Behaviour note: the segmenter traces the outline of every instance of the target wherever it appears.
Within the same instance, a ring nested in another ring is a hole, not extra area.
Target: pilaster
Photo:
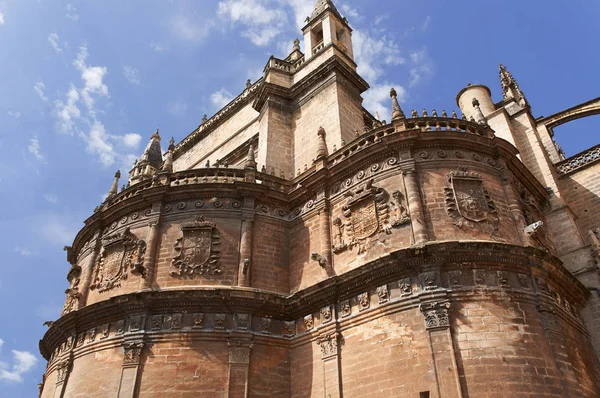
[[[339,342],[341,335],[336,328],[333,330],[324,331],[316,338],[316,343],[320,346],[322,355],[323,375],[323,396],[326,398],[342,398],[341,370],[339,350]]]
[[[419,245],[426,243],[429,239],[427,229],[424,218],[423,206],[421,196],[416,178],[416,171],[413,166],[412,168],[403,170],[404,179],[407,195],[407,201],[414,237],[415,244]]]
[[[248,397],[248,385],[249,367],[251,352],[253,345],[251,338],[237,338],[228,340],[229,354],[228,390],[227,397],[232,398],[244,398]]]

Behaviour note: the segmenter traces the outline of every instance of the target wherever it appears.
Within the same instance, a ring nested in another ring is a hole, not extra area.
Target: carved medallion
[[[98,289],[99,292],[104,292],[121,285],[121,281],[127,279],[129,271],[145,276],[145,269],[143,264],[146,247],[145,241],[137,239],[137,237],[131,233],[128,227],[122,233],[107,236],[102,239],[103,249],[95,265],[92,281],[89,289]]]
[[[314,326],[314,321],[313,316],[311,313],[310,315],[306,315],[303,320],[306,330],[311,330]]]
[[[487,224],[491,227],[491,233],[495,233],[498,227],[499,222],[495,206],[489,195],[483,186],[483,179],[479,174],[467,171],[465,167],[461,167],[458,171],[452,172],[447,176],[452,187],[445,189],[447,212],[453,220],[453,225],[460,227],[468,226],[473,227],[475,223],[484,225]]]
[[[322,307],[320,311],[322,323],[327,323],[331,321],[333,317],[332,312],[332,308],[331,306]]]
[[[221,273],[219,263],[219,259],[221,254],[220,247],[220,237],[215,223],[206,221],[201,215],[192,222],[183,223],[181,226],[183,236],[176,241],[175,248],[175,255],[172,261],[170,274],[174,276],[201,274],[206,274],[213,275]]]
[[[368,309],[370,306],[370,297],[368,292],[365,292],[358,295],[359,310],[362,311]]]
[[[346,317],[351,315],[352,311],[351,307],[350,302],[349,300],[345,300],[340,303],[340,312],[342,317]]]
[[[386,303],[389,299],[389,291],[387,285],[383,285],[378,287],[376,291],[378,296],[378,300],[379,304]]]
[[[202,313],[196,313],[194,314],[193,315],[193,324],[192,328],[195,329],[202,329],[204,326],[204,314]]]

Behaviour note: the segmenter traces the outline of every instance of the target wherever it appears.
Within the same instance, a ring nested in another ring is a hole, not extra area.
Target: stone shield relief
[[[212,275],[216,275],[221,273],[219,262],[221,251],[221,240],[215,223],[207,221],[200,215],[193,222],[183,223],[181,226],[183,236],[176,241],[175,248],[175,254],[172,261],[170,274],[173,276],[194,275],[200,275],[205,274]]]

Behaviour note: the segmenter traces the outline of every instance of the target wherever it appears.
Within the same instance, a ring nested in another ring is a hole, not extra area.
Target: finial
[[[249,89],[252,85],[251,80],[249,79],[247,79],[246,84],[246,89]]]
[[[335,153],[337,150],[337,148],[335,144],[333,146],[333,152]]]
[[[300,41],[297,37],[294,41],[293,46],[293,51],[300,51]]]
[[[208,115],[204,114],[202,119],[202,123],[206,123],[207,121],[207,116]]]
[[[465,114],[463,113],[462,112],[461,119],[463,120],[467,120],[467,118]]]
[[[365,124],[363,128],[363,133],[367,133],[369,130],[369,126]]]
[[[457,118],[457,115],[455,111],[453,109],[451,116],[454,120],[455,119]]]
[[[205,167],[208,168],[210,168],[210,161],[208,158],[205,164]]]
[[[423,109],[422,114],[423,117],[428,117],[428,114],[426,109]]]
[[[469,121],[474,122],[475,122],[475,120],[473,116],[472,115],[469,119]]]
[[[280,178],[285,179],[285,173],[282,169],[280,172]]]
[[[434,109],[432,111],[432,117],[438,117],[437,111]]]
[[[317,160],[324,158],[328,156],[328,151],[326,141],[326,133],[323,127],[319,127],[318,134],[319,140],[316,159]]]
[[[443,117],[447,118],[448,116],[445,110],[442,110],[442,117]]]
[[[358,138],[360,135],[359,131],[357,128],[355,131],[355,138]]]
[[[173,171],[173,154],[175,147],[174,142],[174,138],[172,137],[169,142],[168,152],[167,153],[161,169],[161,171],[168,172],[170,172],[169,173]]]
[[[375,119],[378,121],[380,121],[380,117],[378,111],[376,111],[375,114]]]
[[[488,123],[487,122],[484,115],[480,108],[480,104],[478,100],[474,98],[473,97],[472,104],[475,109],[475,113],[477,117],[476,120],[477,123],[482,125],[486,125]]]
[[[418,117],[418,113],[414,108],[411,113],[411,117],[413,118],[417,118]]]
[[[266,174],[266,165],[262,165],[261,170],[261,172]]]
[[[157,128],[155,132],[151,137],[151,141],[153,139],[158,139],[158,141],[161,141],[161,138],[159,134],[159,129]]]
[[[297,176],[301,175],[301,170],[299,167],[297,170]]]
[[[244,167],[246,168],[244,169],[249,169],[256,170],[257,165],[255,159],[255,153],[254,146],[251,144],[249,147]]]
[[[121,176],[120,170],[117,170],[117,171],[114,176],[114,180],[110,188],[108,193],[107,198],[108,199],[114,196],[118,193],[119,180]]]
[[[304,165],[304,172],[306,172],[308,168],[306,162]]]
[[[397,97],[397,93],[395,89],[391,88],[390,92],[390,96],[392,100],[392,121],[393,121],[405,118],[405,116],[398,102]]]
[[[169,151],[173,151],[175,147],[174,142],[175,142],[173,137],[171,137],[171,139],[169,141],[169,145],[168,149]]]

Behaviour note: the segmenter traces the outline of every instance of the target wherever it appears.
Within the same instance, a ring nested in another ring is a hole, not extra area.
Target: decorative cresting
[[[344,217],[348,219],[345,223],[339,218],[333,219],[333,252],[337,254],[349,248],[358,247],[358,254],[365,253],[368,244],[376,233],[381,232],[391,234],[393,228],[407,224],[410,220],[408,213],[402,202],[403,195],[398,191],[394,192],[392,201],[387,204],[388,194],[384,189],[373,186],[373,179],[346,193],[348,200],[342,209]],[[393,220],[390,214],[390,206],[392,208]]]
[[[107,236],[102,239],[103,248],[95,266],[90,289],[96,289],[101,292],[110,290],[121,285],[121,281],[127,279],[129,272],[145,277],[146,271],[143,265],[146,246],[146,242],[136,237],[127,227],[123,232]]]
[[[459,171],[455,171],[448,174],[448,181],[452,186],[445,189],[446,205],[448,214],[453,220],[453,225],[460,228],[467,227],[473,228],[476,223],[485,226],[492,234],[497,231],[499,224],[499,218],[494,204],[489,194],[483,186],[483,179],[479,174],[467,171],[466,167],[460,167]]]
[[[205,221],[203,216],[199,216],[193,221],[180,224],[183,236],[176,241],[175,248],[175,255],[172,261],[170,274],[173,276],[192,275],[217,275],[222,272],[220,268],[219,259],[221,255],[221,242],[219,233],[214,222]]]
[[[563,160],[555,165],[557,171],[560,177],[564,176],[583,168],[589,165],[596,163],[600,158],[600,145],[597,145],[582,152],[576,154],[568,158]]]

